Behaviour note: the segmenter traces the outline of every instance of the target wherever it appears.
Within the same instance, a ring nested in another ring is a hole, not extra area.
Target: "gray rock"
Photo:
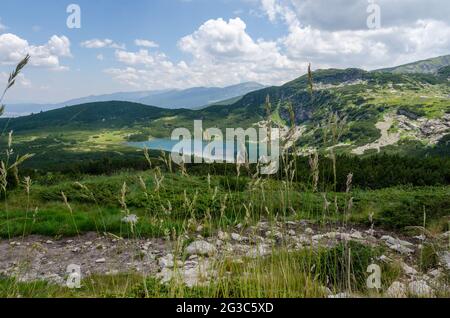
[[[385,255],[380,255],[382,256],[378,257],[378,261],[379,260],[385,263],[388,263],[392,261],[392,259]]]
[[[334,295],[330,295],[327,297],[331,299],[334,298],[355,298],[354,296],[349,293],[345,292],[341,293],[339,293]]]
[[[353,231],[355,232],[352,232],[350,236],[351,236],[352,239],[356,239],[358,240],[363,239],[363,237],[361,233],[362,232],[357,231]]]
[[[314,230],[310,228],[306,228],[305,230],[305,234],[312,235],[314,234]]]
[[[240,235],[236,233],[232,233],[231,236],[231,238],[235,241],[239,242],[243,241],[244,238]]]
[[[173,254],[169,254],[164,257],[161,257],[158,261],[159,266],[160,266],[163,268],[173,268],[174,266],[174,258]]]
[[[418,297],[425,298],[433,297],[434,292],[433,292],[432,288],[428,285],[426,281],[422,280],[417,280],[419,281],[413,281],[408,284],[408,289],[410,293],[414,296]]]
[[[430,271],[429,270],[428,274],[433,277],[436,278],[440,278],[442,274],[442,271],[439,269],[435,269]]]
[[[157,277],[160,278],[162,283],[166,284],[173,280],[179,283],[182,283],[191,288],[195,286],[205,286],[209,284],[209,278],[216,274],[210,270],[209,262],[206,262],[197,264],[192,267],[175,269],[163,268],[160,273],[157,274]]]
[[[414,252],[415,251],[411,249],[400,244],[396,244],[394,245],[388,245],[390,249],[391,249],[400,253],[401,254],[410,254]]]
[[[246,255],[251,258],[255,258],[262,257],[269,255],[271,252],[270,248],[268,246],[264,245],[259,245],[256,247],[254,247],[249,250]]]
[[[193,255],[210,256],[214,255],[217,251],[216,247],[213,245],[205,241],[196,241],[189,244],[189,245],[186,249],[186,253],[189,255]]]
[[[387,289],[386,294],[386,296],[390,298],[407,298],[407,287],[403,283],[396,281],[391,284],[391,286]]]
[[[450,252],[448,251],[446,251],[440,255],[440,262],[442,266],[449,270],[450,270]]]
[[[405,273],[406,274],[410,276],[414,276],[418,274],[417,270],[416,270],[412,267],[411,267],[405,263],[403,262],[400,264],[402,268]]]
[[[410,243],[410,242],[394,238],[391,236],[384,236],[380,239],[384,241],[385,241],[388,246],[396,245],[400,245],[404,247],[408,247],[409,248],[414,246],[414,244]]]

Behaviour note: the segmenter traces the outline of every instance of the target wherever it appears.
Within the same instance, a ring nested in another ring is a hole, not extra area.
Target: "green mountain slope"
[[[107,102],[84,104],[14,119],[0,119],[0,126],[19,132],[35,130],[126,129],[140,132],[141,139],[146,139],[149,135],[155,137],[169,137],[174,128],[181,127],[192,129],[194,119],[202,119],[205,128],[250,127],[267,118],[265,106],[266,97],[269,96],[272,104],[272,119],[280,125],[287,126],[292,124],[289,108],[291,104],[295,115],[295,125],[304,127],[305,133],[298,142],[303,147],[320,147],[321,135],[317,128],[334,112],[347,119],[347,125],[340,142],[348,145],[347,149],[361,154],[370,149],[387,148],[397,144],[412,142],[418,145],[436,145],[450,130],[450,91],[448,67],[441,67],[436,74],[409,73],[405,74],[395,72],[377,71],[369,72],[359,69],[336,69],[318,70],[313,73],[314,88],[311,95],[307,74],[281,86],[265,88],[248,94],[228,105],[214,105],[198,110],[176,109],[172,110],[126,102]]]
[[[68,129],[93,128],[102,128],[106,127],[113,128],[120,128],[124,126],[131,126],[144,123],[159,118],[166,116],[171,116],[185,112],[190,112],[187,110],[179,110],[175,111],[166,109],[134,103],[118,101],[112,101],[110,102],[98,102],[66,107],[50,111],[17,118],[7,119],[0,119],[0,127],[4,127],[8,130],[20,131],[53,129],[64,128]]]
[[[437,73],[440,68],[450,65],[450,55],[446,55],[444,56],[438,57],[416,62],[403,65],[391,68],[383,69],[379,71],[391,72],[396,74],[413,73],[426,73],[428,74],[433,73]]]

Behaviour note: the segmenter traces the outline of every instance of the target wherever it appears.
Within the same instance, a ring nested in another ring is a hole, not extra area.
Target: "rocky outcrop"
[[[306,249],[314,251],[333,247],[342,242],[354,241],[372,247],[387,247],[385,254],[373,261],[379,264],[388,263],[397,264],[402,270],[401,276],[382,292],[387,297],[431,297],[437,295],[439,291],[447,288],[442,278],[449,265],[449,252],[439,253],[440,267],[432,269],[427,273],[421,273],[414,264],[414,258],[426,238],[421,236],[404,238],[399,238],[392,233],[378,232],[372,229],[367,230],[338,227],[325,229],[304,220],[270,223],[262,221],[252,226],[246,227],[240,225],[226,231],[219,231],[214,235],[204,238],[197,234],[179,238],[186,242],[196,238],[183,248],[183,244],[162,240],[127,240],[112,236],[100,236],[89,234],[73,239],[54,241],[42,237],[32,236],[20,241],[0,241],[0,253],[5,256],[0,260],[0,275],[17,277],[20,281],[45,280],[64,285],[68,265],[75,264],[80,266],[83,278],[93,274],[110,275],[127,272],[136,272],[146,276],[155,276],[165,283],[177,282],[189,287],[206,285],[217,279],[217,265],[225,260],[236,264],[248,262],[256,258],[264,258],[282,249],[289,252],[300,251]],[[331,297],[358,297],[345,291],[334,290],[323,294]]]

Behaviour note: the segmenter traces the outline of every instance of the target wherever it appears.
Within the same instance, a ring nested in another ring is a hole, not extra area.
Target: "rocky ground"
[[[112,235],[101,235],[90,233],[74,238],[55,241],[41,236],[31,236],[21,239],[0,241],[0,275],[17,278],[21,281],[45,280],[64,285],[67,275],[67,267],[72,264],[80,266],[83,277],[94,274],[109,275],[134,272],[149,276],[157,276],[165,283],[173,279],[179,279],[189,286],[207,284],[215,276],[214,263],[225,257],[232,258],[234,262],[240,262],[245,258],[263,257],[269,255],[280,246],[293,251],[307,248],[332,247],[340,242],[352,240],[371,246],[386,246],[388,252],[376,262],[398,262],[403,269],[404,275],[385,291],[386,296],[395,297],[405,297],[409,295],[424,297],[432,297],[442,289],[450,291],[448,286],[442,286],[439,278],[446,271],[450,270],[450,252],[444,250],[440,255],[440,266],[426,273],[419,273],[415,261],[423,243],[428,238],[424,236],[408,237],[399,237],[391,233],[364,229],[337,228],[320,229],[306,221],[288,221],[275,224],[261,222],[254,226],[245,229],[238,227],[229,232],[218,232],[213,236],[205,238],[198,234],[189,238],[190,244],[185,244],[181,252],[174,252],[175,244],[169,240],[159,239],[125,239]],[[449,232],[437,238],[448,245]],[[329,297],[348,297],[346,293],[334,295],[329,292]]]
[[[400,133],[394,132],[396,133],[390,133],[389,130],[394,122],[394,118],[391,116],[385,116],[384,121],[376,123],[376,128],[380,130],[381,136],[378,140],[374,142],[357,148],[351,152],[358,155],[362,155],[368,150],[374,149],[379,152],[381,148],[391,145],[396,144],[400,139]]]

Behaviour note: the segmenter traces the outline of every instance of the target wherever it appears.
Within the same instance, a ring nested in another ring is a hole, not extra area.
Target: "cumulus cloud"
[[[82,42],[81,45],[82,47],[90,49],[110,48],[123,49],[126,47],[122,44],[118,44],[113,41],[114,40],[108,39],[92,39]]]
[[[338,0],[334,1],[316,0],[261,0],[261,8],[272,22],[282,21],[286,24],[288,31],[287,35],[279,39],[279,43],[290,60],[294,61],[303,60],[311,61],[318,67],[359,67],[369,69],[378,68],[406,63],[441,55],[450,54],[450,26],[447,19],[439,19],[443,16],[439,9],[444,12],[450,10],[450,5],[439,5],[433,0],[434,6],[432,10],[427,10],[423,7],[424,3],[416,0],[394,1],[376,0],[381,8],[382,25],[380,29],[369,29],[366,24],[367,16],[367,2],[362,0]],[[429,18],[415,19],[419,16],[420,11],[424,12],[421,16]],[[412,10],[411,15],[404,14]]]
[[[53,35],[46,44],[35,46],[37,45],[30,45],[27,40],[23,39],[11,33],[0,34],[0,64],[14,64],[21,60],[26,54],[30,54],[32,57],[30,61],[31,66],[45,67],[56,70],[61,70],[66,68],[60,65],[60,57],[71,57],[70,44],[70,40],[65,36],[61,36]]]
[[[380,29],[368,29],[366,22],[368,16],[366,0],[255,0],[267,19],[273,23],[285,25],[286,31],[284,35],[274,39],[257,39],[250,36],[245,22],[240,18],[225,20],[221,18],[206,21],[195,31],[181,38],[178,42],[179,49],[191,58],[178,62],[171,61],[164,53],[151,51],[143,48],[136,51],[116,50],[115,58],[125,66],[105,70],[115,79],[130,86],[144,88],[157,88],[201,86],[223,86],[246,81],[256,81],[266,84],[278,85],[304,74],[308,63],[312,63],[314,68],[345,67],[360,67],[368,70],[397,65],[450,53],[450,22],[446,14],[450,6],[439,4],[434,0],[429,0],[433,8],[428,10],[420,0],[405,0],[401,1],[381,0],[375,1],[381,6],[382,24]]]
[[[26,76],[22,73],[18,75],[16,81],[15,80],[15,85],[25,87],[23,88],[28,88],[32,86],[31,82],[28,78],[24,77]],[[2,83],[2,85],[7,82],[9,77],[9,73],[5,72],[0,72],[0,83]]]
[[[148,40],[142,39],[136,39],[135,41],[135,45],[138,46],[150,48],[156,48],[160,46],[156,43],[156,42]]]
[[[246,31],[246,23],[239,18],[231,19],[227,21],[220,19],[208,20],[193,33],[180,39],[178,45],[182,51],[191,55],[193,60],[174,63],[164,54],[160,52],[150,52],[145,49],[134,52],[116,50],[116,60],[130,67],[110,69],[106,71],[116,79],[129,85],[155,88],[203,86],[223,86],[244,81],[275,82],[280,83],[294,74],[298,75],[306,68],[306,63],[300,64],[292,63],[285,55],[281,54],[277,43],[273,41],[253,40]],[[136,67],[145,68],[142,71]]]
[[[279,3],[280,6],[289,7],[295,12],[299,20],[304,25],[308,25],[314,28],[331,31],[367,29],[366,23],[367,15],[366,11],[368,4],[368,0],[273,0],[269,0]],[[445,22],[449,20],[450,12],[450,2],[439,0],[376,0],[373,2],[380,6],[383,27],[399,27],[404,25],[413,24],[420,20],[436,20]],[[268,11],[267,14],[274,16],[272,12]],[[260,0],[263,2],[268,0]]]

